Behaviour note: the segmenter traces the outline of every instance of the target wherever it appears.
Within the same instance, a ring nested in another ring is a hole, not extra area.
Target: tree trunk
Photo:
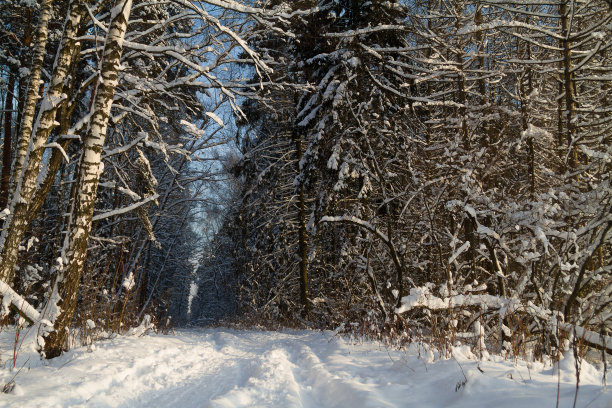
[[[118,74],[126,29],[132,4],[132,0],[118,0],[112,10],[111,20],[104,48],[101,68],[88,131],[83,143],[83,151],[80,163],[80,169],[76,182],[76,190],[75,201],[68,230],[69,234],[64,245],[65,269],[57,274],[53,295],[49,301],[51,305],[50,309],[54,315],[54,330],[45,338],[45,354],[48,359],[57,356],[65,349],[68,331],[75,310],[80,279],[86,260],[87,248],[100,174],[101,157],[115,90],[118,80]]]
[[[5,103],[4,129],[3,146],[2,169],[0,185],[0,210],[5,208],[8,202],[9,188],[9,184],[11,169],[11,163],[12,131],[12,126],[13,94],[15,86],[15,81],[16,74],[13,69],[10,74]]]
[[[63,139],[57,141],[62,150],[53,147],[50,157],[44,166],[46,169],[45,177],[41,180],[37,178],[36,188],[29,201],[28,212],[28,224],[30,224],[38,213],[51,189],[56,178],[57,174],[65,160],[63,153],[67,151],[72,139]],[[56,120],[59,124],[57,135],[64,135],[70,132],[70,119],[77,104],[64,103],[58,112]],[[67,76],[75,77],[78,59],[81,47],[77,42],[73,50],[73,54],[71,58],[71,66]],[[70,81],[63,90],[69,97],[73,95],[75,84]]]
[[[26,82],[24,78],[20,77],[18,81],[17,118],[16,116],[16,120],[15,133],[17,136],[21,126],[25,102],[25,96],[27,92],[27,87],[25,83]],[[32,7],[26,9],[26,26],[24,30],[23,46],[30,49],[32,38],[31,32],[32,30]],[[10,175],[9,177],[9,196],[10,194]]]
[[[300,261],[299,265],[300,275],[300,295],[303,308],[303,316],[306,318],[310,314],[308,278],[307,239],[305,205],[305,193],[303,183],[300,182],[298,198],[298,248]],[[301,137],[296,131],[294,135],[298,160],[297,161],[297,165],[299,168],[299,163],[302,157],[302,142]]]
[[[527,64],[525,71],[526,79],[522,76],[518,78],[519,92],[519,97],[521,109],[521,125],[524,132],[527,132],[530,124],[530,119],[531,107],[529,104],[529,99],[533,92],[532,68]],[[527,138],[528,154],[529,158],[528,163],[528,173],[530,197],[533,201],[535,198],[535,194],[537,190],[536,167],[535,147],[534,140],[534,135],[528,134]],[[526,59],[531,61],[531,45],[526,42]],[[523,55],[520,52],[521,49],[519,40],[517,38],[517,48],[519,51],[519,55]],[[527,88],[525,88],[525,81],[527,81]]]
[[[576,132],[576,124],[574,120],[576,112],[576,90],[571,58],[570,23],[569,11],[565,0],[559,7],[561,19],[563,56],[563,83],[565,95],[566,135],[568,148],[570,149],[569,160],[570,169],[575,169],[578,164],[577,148],[575,144]]]
[[[19,135],[17,139],[17,145],[10,183],[11,193],[14,193],[21,175],[32,133],[35,111],[39,94],[39,90],[41,82],[41,76],[44,60],[48,34],[48,25],[51,14],[53,0],[43,0],[41,6],[40,18],[35,38],[35,45],[33,53],[32,66],[30,72],[30,80],[25,100]],[[2,271],[0,271],[0,277],[2,277]]]
[[[19,143],[25,138],[29,145],[22,159],[16,158],[15,163],[18,167],[13,168],[13,180],[16,184],[10,206],[10,213],[5,222],[6,227],[0,236],[0,278],[10,285],[14,276],[14,268],[17,258],[19,244],[28,227],[33,216],[33,212],[29,205],[36,188],[36,181],[40,173],[45,143],[56,125],[55,116],[64,99],[63,91],[69,68],[73,59],[77,31],[84,12],[83,0],[72,0],[64,28],[61,44],[59,47],[49,89],[43,98],[34,126],[29,115],[30,102],[36,105],[36,98],[30,101],[31,82],[29,90]],[[20,143],[17,149],[19,154],[22,147]],[[15,177],[16,173],[20,173],[19,177]]]

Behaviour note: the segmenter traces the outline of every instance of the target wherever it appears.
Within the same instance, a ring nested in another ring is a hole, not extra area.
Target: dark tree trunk
[[[12,142],[12,128],[13,94],[15,86],[15,73],[13,70],[10,75],[5,103],[4,131],[3,144],[2,167],[0,186],[0,209],[6,208],[8,201],[10,174],[11,170]]]

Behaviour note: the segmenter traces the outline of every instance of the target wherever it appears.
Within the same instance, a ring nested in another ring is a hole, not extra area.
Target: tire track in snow
[[[243,375],[242,380],[230,391],[212,400],[208,406],[218,408],[251,407],[302,407],[300,391],[300,387],[295,378],[292,371],[293,365],[290,361],[285,350],[277,348],[266,352],[259,357],[243,361],[241,367]]]
[[[217,380],[211,383],[218,385],[218,389],[212,388],[205,382],[221,374],[228,375],[235,364],[232,358],[216,351],[213,342],[207,341],[207,335],[197,336],[186,334],[180,338],[171,336],[147,336],[139,338],[126,337],[101,342],[91,354],[82,349],[70,352],[38,370],[29,380],[36,383],[41,390],[36,397],[21,396],[10,406],[21,407],[130,407],[174,406],[174,402],[184,399],[192,402],[194,406],[201,407],[207,391],[219,394],[227,391],[223,383]]]
[[[222,329],[184,330],[173,336],[121,337],[96,343],[96,350],[89,353],[82,347],[48,362],[36,361],[36,354],[31,355],[31,370],[26,367],[16,380],[20,392],[0,395],[0,407],[28,408],[33,407],[163,407],[200,408],[277,407],[281,408],[348,407],[352,408],[417,406],[422,407],[453,406],[459,408],[494,405],[498,408],[535,407],[548,406],[556,397],[556,378],[533,362],[531,369],[502,361],[477,361],[470,357],[467,348],[454,350],[469,381],[458,389],[456,384],[464,378],[456,360],[439,360],[428,365],[418,357],[420,351],[415,348],[408,353],[384,349],[375,343],[353,344],[340,338],[329,339],[329,335],[315,332],[263,332]],[[581,389],[578,405],[599,408],[611,406],[612,392],[602,388],[595,368],[583,367]],[[562,376],[562,406],[572,404],[575,383]],[[11,374],[1,370],[2,380]]]
[[[297,369],[296,376],[301,380],[304,398],[309,401],[309,406],[341,407],[361,408],[366,407],[393,407],[382,398],[374,385],[363,381],[361,377],[353,376],[342,370],[332,371],[326,362],[322,361],[315,351],[307,344],[300,344],[294,353],[294,365]]]

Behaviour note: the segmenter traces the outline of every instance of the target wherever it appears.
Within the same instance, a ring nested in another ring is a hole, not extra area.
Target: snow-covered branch
[[[148,203],[156,200],[159,198],[159,194],[154,194],[154,195],[147,197],[140,201],[132,204],[131,205],[110,211],[105,212],[97,215],[92,218],[92,221],[99,221],[99,220],[119,215],[127,213],[132,211]]]
[[[0,280],[0,296],[2,299],[2,310],[0,315],[5,316],[8,312],[10,306],[31,324],[39,322],[48,326],[53,326],[46,320],[41,318],[41,314],[22,297],[18,294],[8,285],[4,282]]]
[[[522,312],[552,325],[556,325],[562,330],[571,334],[575,332],[577,337],[583,340],[592,346],[605,348],[608,352],[612,352],[612,337],[588,330],[581,326],[559,321],[560,314],[538,306],[529,301],[525,305],[521,300],[511,297],[510,298],[486,294],[459,294],[441,298],[432,294],[430,288],[426,286],[424,287],[411,288],[410,295],[404,296],[401,300],[401,306],[395,310],[399,314],[405,313],[417,308],[426,308],[430,310],[446,310],[450,308],[477,307],[489,311],[493,311],[503,317],[512,313]]]
[[[388,244],[389,240],[388,236],[378,229],[377,227],[366,221],[353,216],[344,215],[346,216],[325,216],[321,218],[320,222],[325,223],[325,222],[330,223],[348,223],[362,227],[370,232],[374,234],[381,239],[384,243]]]

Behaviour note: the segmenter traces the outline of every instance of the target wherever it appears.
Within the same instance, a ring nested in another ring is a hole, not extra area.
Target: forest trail
[[[54,360],[42,362],[33,354],[19,359],[24,367],[15,379],[16,387],[11,394],[0,394],[0,407],[313,407],[492,407],[531,407],[556,406],[557,371],[542,364],[506,361],[494,357],[479,363],[467,348],[456,348],[454,359],[434,359],[433,353],[415,345],[406,351],[388,350],[374,342],[355,343],[326,332],[273,332],[206,329],[202,330],[181,330],[172,335],[125,336],[98,342],[92,350],[77,348]],[[601,372],[586,363],[582,369],[578,407],[612,407],[612,390],[602,387]],[[575,387],[571,370],[573,363],[570,357],[561,362],[561,407],[572,407]],[[4,385],[14,374],[7,367],[8,332],[3,332],[0,377]]]

